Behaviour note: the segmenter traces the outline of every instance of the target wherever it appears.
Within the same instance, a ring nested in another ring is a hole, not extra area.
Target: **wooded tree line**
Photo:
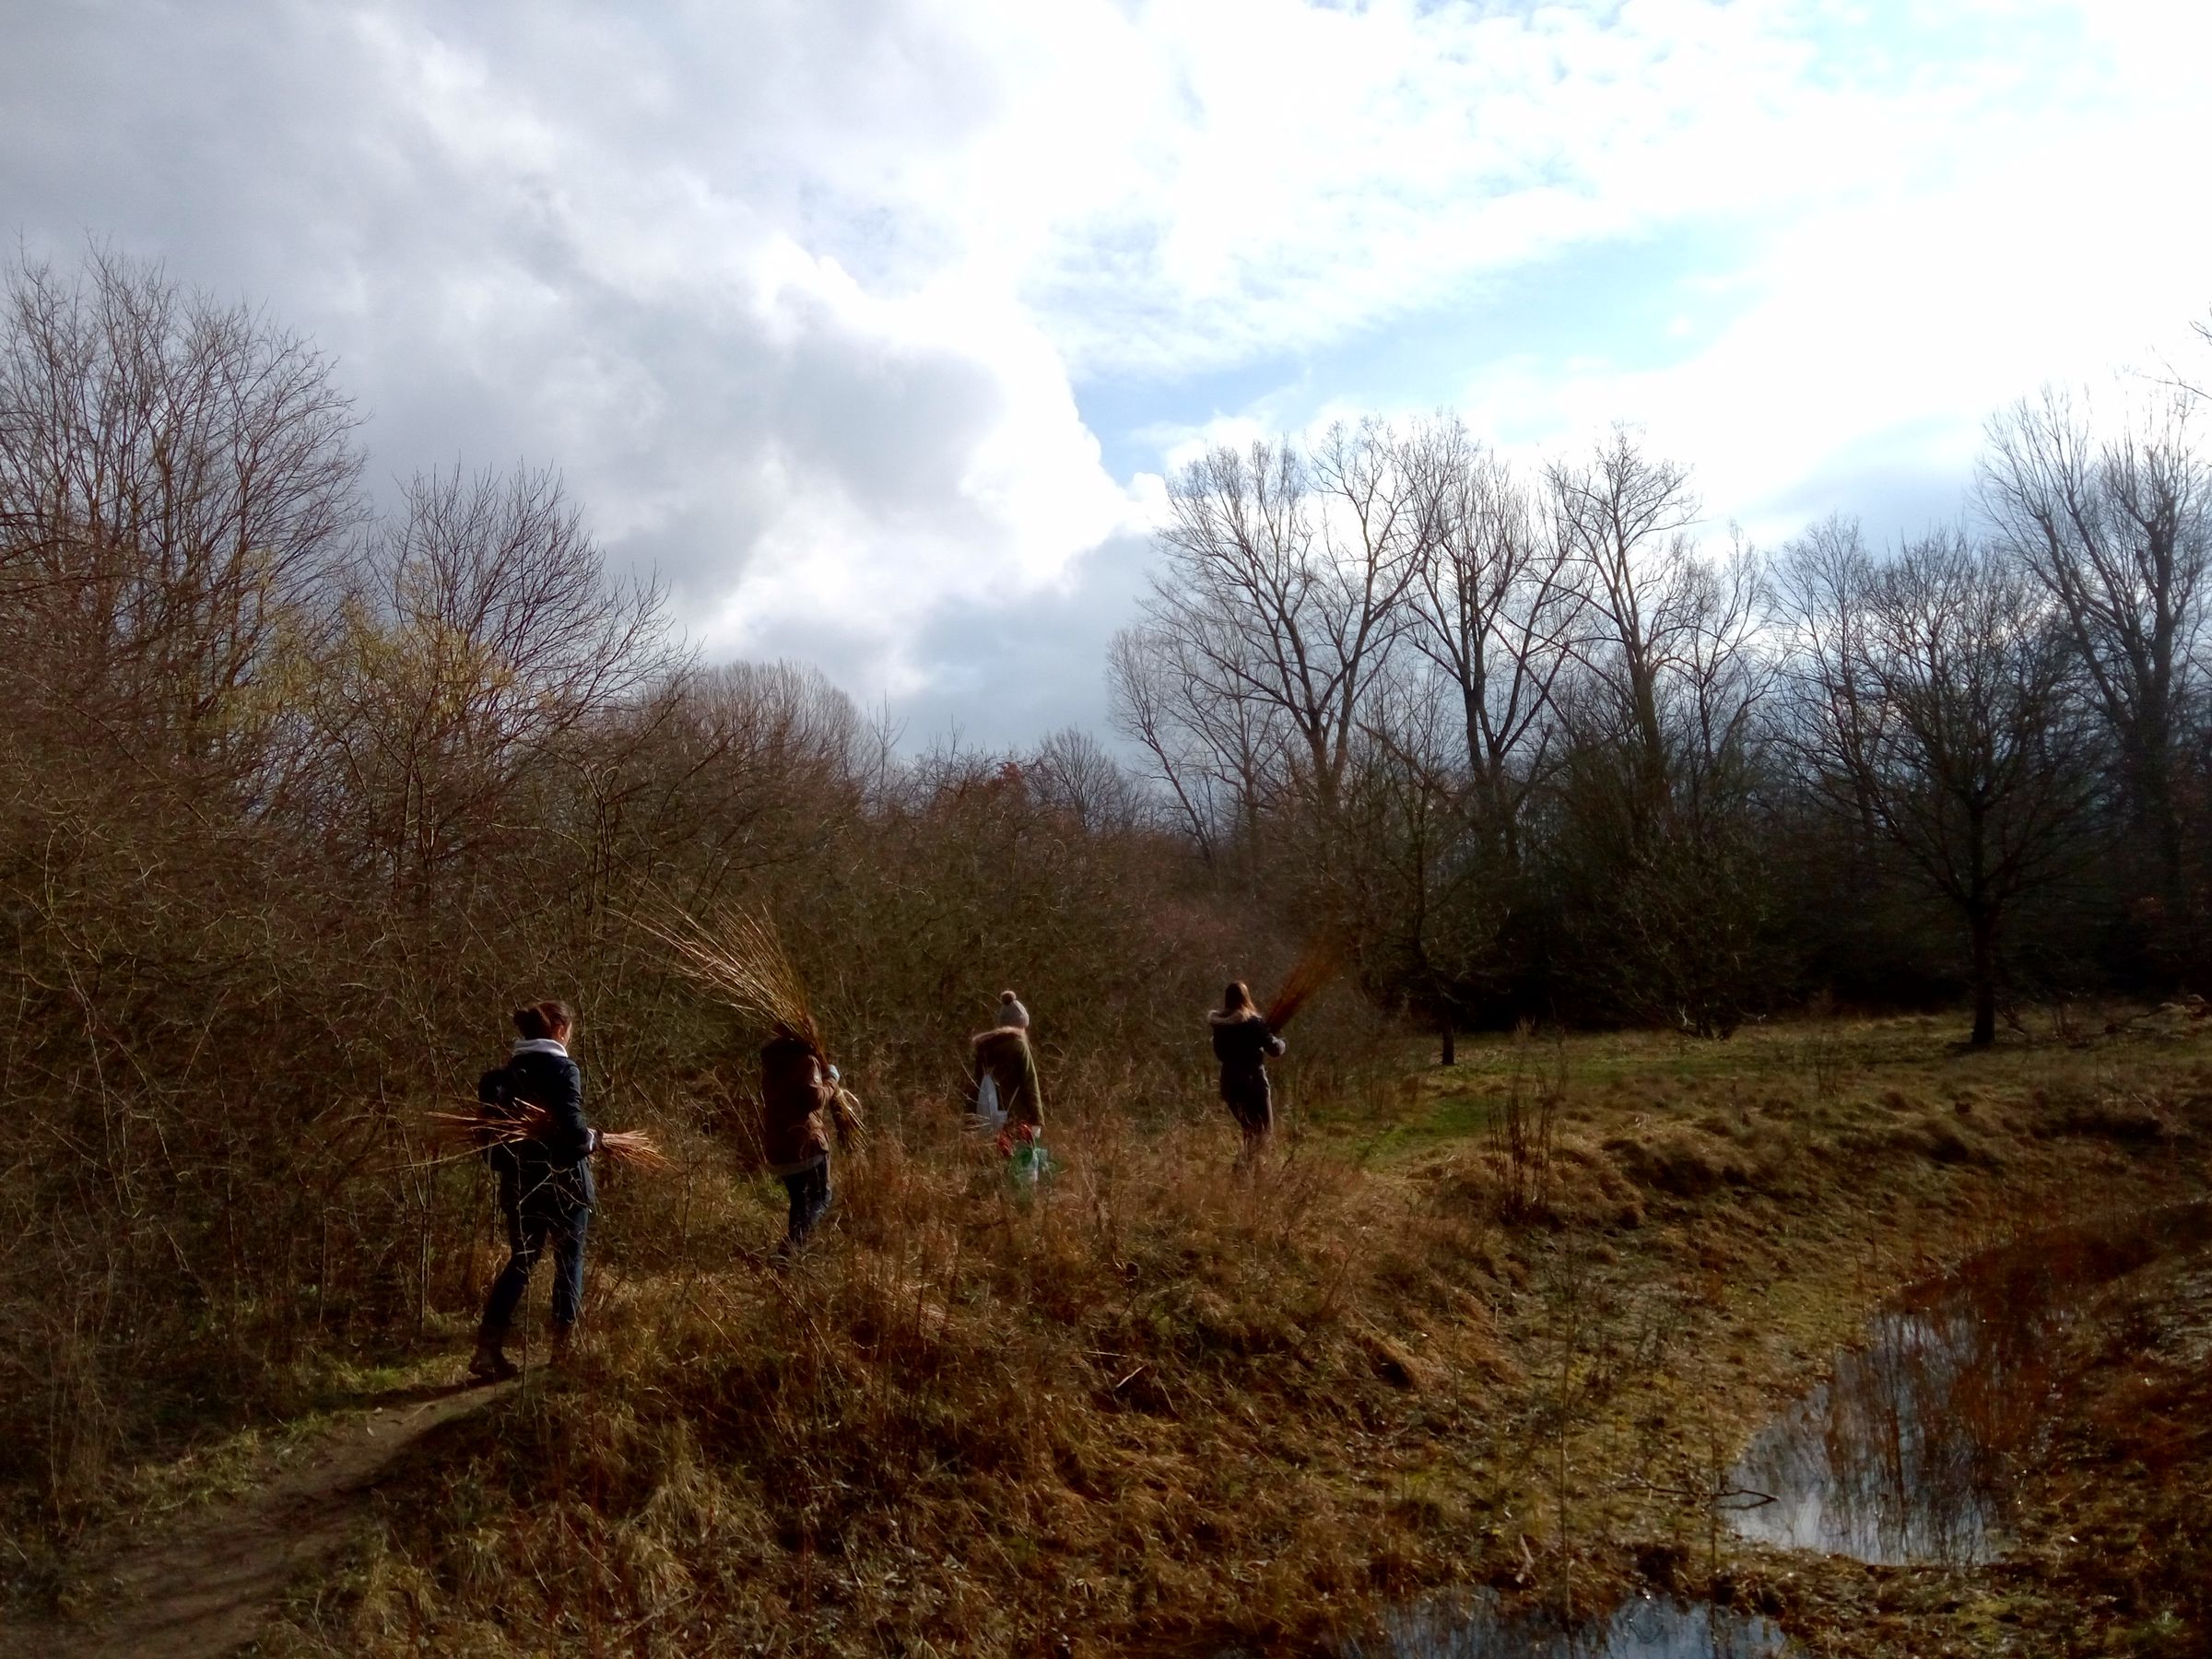
[[[1965,521],[1878,550],[1849,518],[1830,518],[1774,552],[1702,540],[1690,474],[1621,429],[1583,455],[1512,466],[1453,419],[1335,426],[1318,440],[1214,448],[1171,480],[1162,561],[1141,620],[1115,641],[1111,673],[1117,724],[1142,750],[1169,812],[1225,888],[1288,897],[1335,932],[1371,994],[1441,1028],[1534,1018],[1673,1024],[1706,1037],[1818,993],[1887,1006],[1971,994],[1974,1042],[1991,1042],[2006,998],[2169,990],[2205,962],[2212,762],[2204,619],[2209,500],[2192,390],[2142,383],[2107,412],[2053,393],[1994,418]]]
[[[1199,1015],[1230,971],[1266,982],[1320,930],[1340,940],[1365,991],[1304,1017],[1297,1088],[1362,1006],[1462,1024],[1519,1016],[1668,1021],[1712,1034],[1799,994],[1936,999],[1976,977],[1984,1034],[2003,986],[2165,985],[2202,957],[2208,758],[2201,627],[2205,488],[2179,395],[2104,429],[2056,400],[2016,410],[1998,429],[1982,482],[1986,523],[1882,557],[1839,520],[1774,557],[1701,547],[1688,476],[1621,433],[1583,459],[1516,471],[1449,420],[1209,453],[1174,481],[1157,591],[1110,664],[1117,716],[1145,767],[1072,730],[1014,756],[903,748],[814,670],[788,665],[703,667],[680,649],[655,586],[613,574],[554,473],[433,471],[374,506],[354,408],[315,347],[257,312],[184,291],[155,269],[96,253],[76,272],[18,265],[0,312],[0,933],[10,998],[0,1038],[7,1179],[0,1183],[0,1486],[9,1519],[68,1517],[120,1456],[164,1425],[276,1404],[328,1355],[474,1316],[489,1211],[477,1171],[431,1161],[422,1114],[469,1097],[517,1002],[553,994],[580,1006],[595,1123],[652,1125],[694,1173],[648,1191],[615,1186],[594,1251],[646,1266],[696,1248],[685,1182],[727,1176],[759,1036],[686,987],[631,917],[741,900],[776,915],[851,1079],[882,1123],[954,1108],[968,1035],[1012,983],[1032,1007],[1054,1110],[1207,1111]]]

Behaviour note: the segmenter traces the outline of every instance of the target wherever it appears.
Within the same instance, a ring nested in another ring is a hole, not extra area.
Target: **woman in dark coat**
[[[1272,1129],[1271,1090],[1264,1062],[1287,1052],[1284,1041],[1270,1030],[1259,1011],[1253,1006],[1248,987],[1241,981],[1226,986],[1223,1006],[1208,1015],[1214,1053],[1220,1065],[1219,1092],[1244,1136],[1243,1157],[1249,1158],[1263,1145]]]
[[[506,1064],[479,1080],[479,1099],[497,1112],[534,1105],[544,1110],[547,1121],[531,1139],[495,1146],[486,1156],[500,1179],[500,1196],[508,1229],[512,1254],[488,1295],[470,1372],[488,1381],[512,1376],[517,1369],[503,1352],[513,1317],[536,1261],[549,1241],[553,1247],[552,1332],[555,1359],[564,1357],[581,1309],[584,1241],[596,1193],[589,1159],[600,1138],[582,1118],[581,1073],[566,1047],[574,1029],[573,1012],[562,1002],[542,1002],[515,1011],[512,1018],[520,1035]]]

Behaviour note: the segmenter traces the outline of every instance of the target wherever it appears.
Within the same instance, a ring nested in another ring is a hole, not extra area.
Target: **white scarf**
[[[512,1056],[518,1056],[527,1053],[543,1053],[555,1055],[565,1059],[569,1057],[565,1045],[559,1041],[549,1039],[525,1039],[517,1041],[512,1046]]]

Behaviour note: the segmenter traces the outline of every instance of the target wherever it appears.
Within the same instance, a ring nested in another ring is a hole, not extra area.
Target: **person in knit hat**
[[[1041,1089],[1035,1057],[1024,1028],[1004,1023],[972,1038],[970,1074],[971,1097],[980,1102],[983,1098],[986,1080],[999,1113],[1003,1113],[1006,1126],[1017,1130],[1027,1129],[1032,1136],[1042,1127]]]
[[[1001,992],[997,1023],[998,1028],[1028,1030],[1030,1024],[1030,1015],[1013,990],[1009,989]]]

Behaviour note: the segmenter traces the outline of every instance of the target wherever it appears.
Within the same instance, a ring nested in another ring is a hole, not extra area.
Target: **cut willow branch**
[[[465,1111],[433,1111],[427,1113],[433,1136],[462,1150],[485,1151],[499,1146],[520,1146],[541,1139],[553,1126],[546,1109],[530,1102],[516,1102],[512,1108],[494,1108],[479,1103]],[[606,1164],[659,1173],[673,1168],[672,1162],[645,1131],[602,1131],[595,1155]]]
[[[728,1006],[768,1025],[786,1030],[806,1043],[820,1057],[827,1053],[801,978],[785,950],[772,919],[766,913],[731,905],[706,923],[674,906],[665,920],[633,916],[628,919],[670,948],[676,971]]]

